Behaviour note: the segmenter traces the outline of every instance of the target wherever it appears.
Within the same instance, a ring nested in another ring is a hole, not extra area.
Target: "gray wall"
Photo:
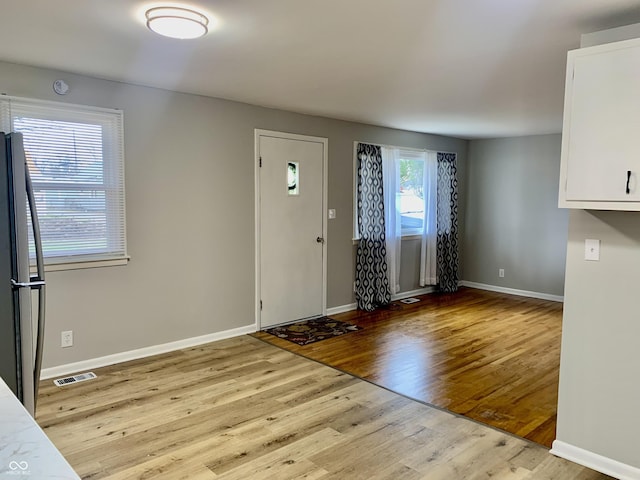
[[[572,210],[570,214],[560,374],[557,439],[567,443],[640,469],[640,452],[638,436],[640,429],[640,416],[637,408],[640,403],[640,384],[638,370],[640,363],[640,350],[637,343],[640,338],[640,315],[638,305],[640,258],[640,213]],[[600,261],[584,261],[584,239],[601,239]]]
[[[469,153],[465,227],[463,247],[465,261],[462,279],[467,281],[552,295],[563,296],[565,256],[568,222],[567,212],[557,208],[561,139],[559,134],[484,140],[471,140],[469,147]],[[502,267],[505,271],[505,278],[499,278],[497,271]]]
[[[640,266],[640,212],[625,212],[571,210],[569,216],[569,232],[568,236],[557,428],[557,440],[636,468],[640,470],[640,453],[638,437],[640,421],[636,406],[640,404],[640,383],[638,379],[640,324],[640,316],[637,303]],[[580,46],[588,46],[640,36],[640,23],[631,26],[583,35]],[[599,261],[584,261],[584,239],[597,239],[601,240]]]
[[[353,236],[353,142],[357,140],[417,148],[458,151],[462,177],[466,160],[467,141],[377,127],[297,114],[222,100],[153,89],[9,63],[0,63],[0,92],[20,96],[123,109],[125,117],[125,162],[128,246],[131,262],[126,266],[49,273],[48,307],[49,319],[45,340],[44,367],[49,367],[250,325],[254,322],[254,128],[329,137],[329,207],[337,209],[337,218],[328,222],[328,307],[353,304],[354,259]],[[63,77],[71,87],[70,95],[59,97],[52,92],[52,81]],[[74,330],[74,348],[60,349],[60,331]],[[403,278],[403,286],[417,288],[418,278]]]

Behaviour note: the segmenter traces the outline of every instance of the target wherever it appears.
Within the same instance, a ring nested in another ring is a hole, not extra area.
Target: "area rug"
[[[321,318],[312,319],[268,329],[265,332],[280,338],[293,342],[301,346],[342,335],[363,329],[361,327],[348,323],[332,319],[328,317],[319,317]]]

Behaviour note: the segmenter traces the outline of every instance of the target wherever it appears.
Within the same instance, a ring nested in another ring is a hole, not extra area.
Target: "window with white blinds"
[[[23,133],[26,159],[34,190],[41,231],[45,264],[74,263],[123,259],[127,258],[126,247],[123,137],[123,118],[122,111],[11,97],[0,96],[0,130]],[[32,238],[30,253],[34,254]]]

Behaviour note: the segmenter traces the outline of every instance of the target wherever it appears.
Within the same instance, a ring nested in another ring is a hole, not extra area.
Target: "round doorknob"
[[[316,238],[316,242],[319,243],[324,243],[324,238],[323,238],[319,236],[319,237]]]

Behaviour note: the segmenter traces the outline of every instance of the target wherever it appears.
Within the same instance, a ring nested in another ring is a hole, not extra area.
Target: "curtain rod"
[[[440,153],[455,154],[457,157],[457,152],[439,150],[435,149],[423,148],[405,147],[396,145],[391,145],[383,144],[376,142],[359,141],[355,140],[354,143],[354,151],[357,147],[357,144],[362,143],[386,148],[390,148],[406,150],[421,152],[433,152]]]

